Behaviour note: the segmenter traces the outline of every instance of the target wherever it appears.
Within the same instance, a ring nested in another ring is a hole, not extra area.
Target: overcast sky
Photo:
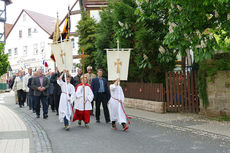
[[[58,16],[57,15],[57,10],[59,14],[59,20],[63,18],[66,14],[68,11],[68,5],[72,6],[76,0],[12,0],[13,2],[13,3],[7,6],[7,23],[9,23],[13,24],[17,18],[23,8],[29,10],[43,14],[54,17]],[[79,5],[78,3],[77,5]]]

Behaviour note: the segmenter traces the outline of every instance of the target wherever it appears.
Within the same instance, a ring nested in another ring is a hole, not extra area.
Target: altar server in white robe
[[[90,119],[90,115],[92,108],[91,102],[93,101],[94,96],[91,88],[89,84],[85,83],[86,81],[87,83],[87,77],[85,76],[81,76],[81,83],[77,86],[75,90],[76,92],[75,94],[76,98],[76,102],[74,107],[76,110],[73,119],[73,121],[78,120],[78,124],[81,125],[81,121],[84,121],[86,127],[88,128],[89,126]],[[83,90],[85,90],[85,100],[84,102],[83,95]]]
[[[120,81],[119,77],[118,79],[114,81],[114,83],[110,85],[110,89],[111,97],[109,101],[110,109],[110,116],[112,123],[112,128],[115,130],[117,130],[116,126],[116,122],[117,122],[122,125],[123,129],[123,131],[125,131],[129,128],[127,124],[128,120],[128,118],[125,112],[123,104],[124,102],[124,94],[122,89],[118,84],[119,80]]]
[[[59,107],[59,118],[60,122],[63,122],[64,120],[64,126],[66,130],[69,130],[70,126],[70,119],[73,112],[73,108],[72,106],[75,96],[75,91],[74,86],[70,83],[71,77],[71,76],[67,74],[66,77],[67,83],[63,81],[64,72],[65,73],[67,72],[64,70],[61,76],[58,78],[57,82],[58,84],[61,88],[62,94],[61,92]]]

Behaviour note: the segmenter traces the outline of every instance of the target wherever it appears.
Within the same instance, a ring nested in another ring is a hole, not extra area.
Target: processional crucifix
[[[80,55],[75,55],[74,54],[73,59],[82,59],[82,65],[83,79],[83,83],[82,81],[83,85],[83,93],[84,107],[84,111],[85,109],[85,85],[84,87],[85,83],[85,79],[84,81],[85,77],[85,71],[84,73],[85,63],[84,62],[85,58],[89,57],[89,55],[85,55],[84,52],[84,48],[82,48],[82,54]]]

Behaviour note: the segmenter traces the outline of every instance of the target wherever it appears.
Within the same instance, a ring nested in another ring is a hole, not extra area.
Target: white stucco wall
[[[54,64],[52,60],[50,58],[51,50],[51,46],[48,44],[52,42],[53,41],[48,39],[50,34],[46,33],[41,27],[39,27],[24,11],[21,16],[9,35],[6,41],[5,52],[8,53],[10,48],[11,50],[11,56],[9,56],[9,58],[10,64],[14,72],[20,69],[25,65],[28,69],[28,67],[37,68],[43,66],[43,59],[48,62],[49,68],[53,69],[54,71]],[[28,29],[31,28],[31,36],[28,36]],[[37,47],[38,53],[35,53],[35,52],[34,48],[37,43]],[[27,54],[24,53],[24,46],[27,46]],[[22,30],[22,36],[23,37],[19,38],[19,31]],[[18,54],[17,55],[13,54],[16,47],[17,49]],[[42,50],[43,46],[44,48],[42,53]]]

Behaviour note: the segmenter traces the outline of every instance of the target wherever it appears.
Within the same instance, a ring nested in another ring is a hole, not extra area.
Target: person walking
[[[33,72],[33,75],[30,79],[29,77],[28,84],[29,85],[27,85],[29,89],[29,94],[30,102],[29,100],[30,104],[28,105],[30,105],[33,111],[34,114],[36,112],[35,103],[36,99],[35,101],[34,91],[32,87],[32,81],[36,76],[37,78],[37,72],[35,72],[37,71]]]
[[[15,85],[15,89],[14,86],[15,80],[19,75],[17,71],[16,73],[13,77],[11,85],[11,89],[14,91],[15,103],[18,104],[18,98],[16,86]]]
[[[31,108],[33,107],[29,104],[31,104],[30,100],[29,91],[28,82],[29,80],[32,76],[32,68],[28,68],[28,74],[24,76],[25,79],[24,84],[25,82],[26,92],[26,102],[28,107],[29,105],[29,110],[33,109]]]
[[[81,83],[82,70],[79,68],[78,67],[77,74],[74,78],[74,82],[75,82],[74,86],[76,87],[77,85]]]
[[[121,81],[120,80],[119,78],[115,80],[114,83],[110,85],[110,89],[111,97],[109,101],[110,109],[110,113],[112,124],[112,128],[115,130],[117,130],[116,126],[116,122],[117,122],[122,125],[123,129],[123,131],[125,131],[129,128],[127,124],[128,122],[128,117],[126,113],[125,112],[123,102],[124,104],[124,98],[125,100],[124,94],[122,88],[117,84]]]
[[[78,120],[78,124],[79,126],[81,125],[81,121],[84,121],[85,125],[85,127],[89,128],[90,118],[90,113],[92,109],[91,101],[92,103],[94,96],[91,87],[86,83],[87,81],[87,77],[81,76],[81,83],[77,86],[75,90],[76,90],[76,95],[75,93],[76,99],[76,103],[74,107],[76,110],[73,119],[73,121]]]
[[[110,121],[109,111],[108,108],[107,103],[108,105],[108,101],[110,98],[110,93],[107,84],[107,80],[103,77],[103,71],[102,69],[98,69],[97,73],[97,77],[93,79],[91,85],[93,91],[94,97],[95,102],[96,100],[96,122],[99,123],[100,121],[100,107],[102,102],[104,113],[106,123],[109,123]]]
[[[25,85],[24,80],[25,82],[23,75],[21,71],[20,70],[18,74],[20,75],[17,77],[16,77],[14,82],[13,89],[15,91],[17,91],[17,95],[20,109],[23,105],[24,107],[25,97],[26,97],[25,92]]]
[[[87,68],[87,72],[89,73],[86,73],[87,81],[86,83],[90,85],[91,87],[92,79],[96,78],[96,76],[93,72],[92,74],[92,66],[88,66]],[[94,112],[93,114],[94,108],[94,101],[91,102],[92,108],[90,115],[94,116]]]
[[[49,82],[48,78],[43,75],[42,73],[42,69],[40,69],[39,68],[37,76],[38,74],[38,76],[33,79],[32,80],[32,87],[34,91],[35,101],[36,101],[35,104],[37,118],[40,118],[40,101],[42,102],[43,112],[43,117],[44,119],[48,118],[48,94]]]
[[[59,115],[59,104],[61,92],[61,88],[57,83],[57,81],[61,74],[60,73],[58,69],[59,68],[56,68],[56,72],[52,75],[50,79],[50,83],[53,83],[54,90],[53,91],[54,107],[56,110],[56,115]]]
[[[60,86],[62,91],[60,99],[59,110],[59,118],[60,122],[63,122],[64,120],[64,126],[66,130],[69,130],[70,126],[70,119],[73,112],[73,108],[72,106],[75,96],[75,91],[74,86],[70,83],[71,77],[70,75],[66,74],[66,81],[68,82],[64,82],[63,79],[65,77],[63,77],[66,72],[65,69],[59,78],[58,78],[57,82],[59,86]]]
[[[52,112],[55,112],[54,101],[54,94],[53,96],[54,86],[52,82],[51,84],[50,78],[51,80],[51,76],[55,73],[53,72],[50,70],[49,69],[49,73],[47,77],[49,80],[50,84],[49,88],[49,92],[48,103],[51,107]]]

